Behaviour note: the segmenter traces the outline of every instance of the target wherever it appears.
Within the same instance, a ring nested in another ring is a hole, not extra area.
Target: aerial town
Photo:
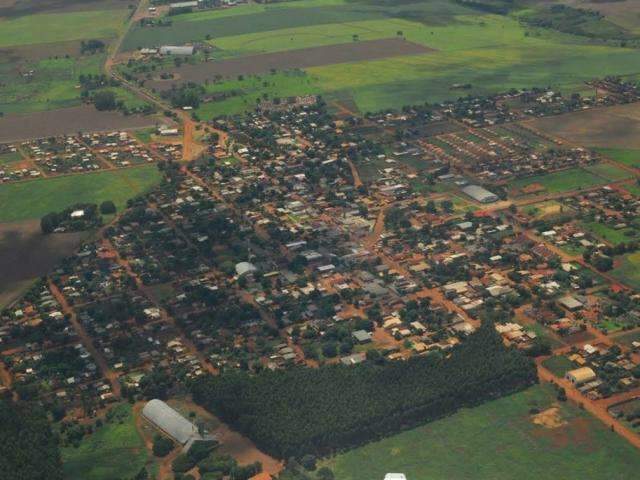
[[[640,464],[640,82],[637,76],[602,69],[561,88],[552,82],[479,89],[450,72],[443,98],[413,97],[387,105],[378,87],[345,97],[343,90],[316,91],[330,66],[336,82],[347,82],[345,68],[417,58],[441,53],[414,38],[413,23],[432,28],[427,40],[466,16],[485,19],[471,29],[523,28],[524,44],[550,42],[540,31],[595,49],[638,52],[636,36],[606,40],[562,29],[572,14],[588,24],[614,20],[559,3],[548,11],[504,10],[503,0],[408,2],[418,10],[366,0],[362,11],[343,1],[303,0],[273,4],[229,1],[143,2],[130,6],[124,30],[106,42],[82,37],[81,58],[103,55],[104,73],[82,73],[76,86],[83,105],[49,110],[75,110],[61,122],[28,120],[0,95],[0,131],[0,303],[0,418],[7,427],[6,440],[24,431],[20,444],[0,448],[0,460],[26,480],[315,480],[558,479],[634,479]],[[372,24],[342,41],[314,39],[323,24],[339,39],[349,21]],[[416,17],[446,10],[447,27]],[[307,9],[335,20],[317,24],[297,10]],[[226,33],[211,36],[207,17]],[[253,24],[242,27],[236,17],[255,16]],[[276,25],[288,11],[292,24]],[[39,75],[29,69],[21,79]],[[254,35],[283,31],[276,37]]]

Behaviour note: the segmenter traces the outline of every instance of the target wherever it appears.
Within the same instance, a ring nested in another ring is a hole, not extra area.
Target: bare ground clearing
[[[20,222],[0,224],[0,278],[0,306],[8,304],[20,296],[28,285],[39,277],[47,273],[63,258],[71,254],[78,246],[88,233],[77,233],[42,235],[40,228],[39,219]]]
[[[0,118],[0,142],[8,142],[68,134],[73,134],[79,132],[87,133],[116,130],[120,131],[154,126],[163,122],[156,116],[130,115],[126,116],[116,112],[105,112],[97,111],[92,105],[81,105],[83,106],[25,114],[10,114]]]

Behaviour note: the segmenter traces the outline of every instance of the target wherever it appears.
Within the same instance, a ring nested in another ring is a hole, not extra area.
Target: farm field
[[[608,183],[607,180],[579,167],[572,168],[544,175],[539,175],[520,179],[513,181],[508,185],[515,190],[520,190],[528,186],[535,184],[540,184],[549,193],[558,193],[583,188],[587,188],[602,184]]]
[[[627,170],[617,166],[610,163],[602,162],[597,164],[585,167],[585,171],[586,170],[609,181],[617,181],[626,179],[630,178],[634,175]]]
[[[207,80],[220,76],[229,78],[241,75],[254,75],[272,71],[297,69],[317,66],[317,65],[346,63],[356,60],[365,60],[401,56],[425,54],[431,50],[419,44],[409,42],[399,38],[383,39],[307,48],[284,52],[278,52],[183,66],[169,71],[174,74],[179,75],[180,81],[164,81],[148,82],[150,86],[159,89],[168,89],[176,83],[185,83],[190,82],[203,83]]]
[[[60,13],[47,13],[22,16],[8,19],[0,20],[0,48],[22,45],[41,44],[93,38],[113,38],[123,26],[127,14],[126,10],[115,10],[111,9],[102,11],[83,11]]]
[[[630,253],[617,259],[611,274],[616,278],[635,289],[640,289],[640,252]]]
[[[62,456],[65,476],[65,480],[111,480],[117,478],[133,478],[149,461],[149,456],[143,439],[138,432],[133,417],[131,406],[126,404],[115,407],[113,420],[105,423],[92,434],[82,440],[77,448],[70,446],[62,449]]]
[[[619,163],[636,168],[640,168],[640,149],[612,148],[598,148],[597,151],[601,154]]]
[[[88,234],[84,233],[69,233],[62,235],[42,235],[38,219],[19,222],[0,224],[0,276],[0,308],[14,300],[35,280],[49,271],[63,258],[71,254]]]
[[[226,10],[216,10],[171,16],[171,27],[135,27],[125,39],[123,50],[129,50],[172,42],[206,41],[215,47],[207,67],[181,67],[180,74],[194,68],[204,68],[210,81],[217,74],[228,75],[227,81],[238,75],[256,73],[260,60],[257,56],[241,71],[225,67],[257,54],[276,55],[283,60],[272,68],[305,67],[311,92],[322,95],[331,103],[353,103],[361,113],[417,103],[442,101],[460,95],[450,89],[454,83],[471,84],[468,94],[489,94],[514,88],[548,85],[561,90],[582,89],[584,81],[608,73],[624,75],[635,73],[635,49],[591,44],[584,38],[542,30],[531,31],[514,18],[480,13],[443,0],[425,3],[372,3],[331,0],[303,0],[269,5],[248,5]],[[349,63],[332,63],[328,60],[314,66],[287,61],[287,54],[294,56],[302,49],[401,37],[431,50],[422,54],[398,55],[382,59],[354,57]],[[219,112],[213,105],[206,108],[206,117],[243,112],[242,102],[221,105]],[[284,88],[267,93],[273,98],[288,96],[288,90]],[[254,91],[238,92],[254,102]],[[149,82],[148,86],[159,87],[162,82]]]
[[[0,185],[0,223],[39,218],[52,211],[59,211],[75,203],[99,203],[106,200],[112,200],[120,210],[125,204],[127,200],[149,189],[160,181],[160,174],[155,164],[146,166],[102,172],[43,179]]]
[[[105,59],[104,55],[89,55],[91,56],[49,58],[23,64],[19,70],[11,63],[0,63],[0,81],[4,86],[0,91],[0,111],[5,114],[30,112],[56,109],[80,105],[80,95],[77,87],[79,75],[98,74]],[[21,74],[22,69],[35,71],[31,78],[24,78]]]
[[[383,478],[386,472],[401,471],[411,478],[441,480],[454,478],[458,480],[510,480],[514,478],[525,480],[553,480],[560,478],[567,480],[626,480],[634,476],[634,471],[640,467],[640,458],[634,448],[587,413],[568,403],[556,403],[553,387],[543,385],[470,409],[464,410],[452,416],[336,456],[323,462],[332,468],[337,478],[344,480],[368,480],[372,478]],[[536,416],[529,412],[534,407],[545,413]]]
[[[567,140],[571,142],[589,147],[609,148],[630,150],[635,149],[640,149],[640,106],[636,104],[627,104],[610,107],[594,109],[532,120],[529,124],[541,131]]]
[[[114,111],[106,112],[97,111],[92,105],[82,105],[82,106],[39,112],[34,112],[22,114],[11,114],[0,117],[0,142],[6,142],[61,135],[69,133],[84,132],[94,132],[114,130],[127,130],[155,126],[160,120],[153,116],[130,115],[126,116]]]

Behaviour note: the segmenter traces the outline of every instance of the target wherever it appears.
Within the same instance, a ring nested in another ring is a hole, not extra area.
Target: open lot
[[[577,144],[593,147],[632,149],[640,149],[640,104],[628,104],[611,107],[594,109],[557,116],[536,119],[530,122],[532,126],[546,133],[560,137]]]
[[[105,131],[134,129],[153,126],[159,123],[159,118],[152,116],[133,115],[125,116],[117,112],[98,112],[91,104],[82,106],[36,113],[8,115],[0,118],[0,142],[8,142],[61,135],[80,131],[86,133]]]
[[[52,211],[59,211],[75,203],[99,203],[106,200],[112,200],[120,210],[125,205],[127,200],[147,190],[160,181],[160,173],[155,165],[144,166],[94,173],[80,174],[6,184],[0,185],[0,222],[12,222],[29,219],[37,219]]]
[[[21,222],[0,224],[0,278],[0,308],[16,299],[28,284],[45,274],[63,258],[71,254],[87,234],[81,233],[73,233],[42,236],[39,220],[29,220]]]
[[[352,42],[343,44],[308,48],[250,56],[225,60],[188,65],[169,71],[180,77],[178,81],[158,81],[148,82],[148,86],[158,89],[168,89],[177,83],[194,82],[201,83],[207,80],[211,80],[218,75],[225,77],[232,77],[240,75],[251,75],[268,72],[272,70],[285,70],[299,68],[306,68],[321,65],[360,61],[392,57],[423,54],[432,51],[428,48],[399,38],[391,38],[377,40]]]
[[[533,387],[523,392],[491,402],[475,408],[462,411],[452,416],[336,456],[326,461],[339,480],[365,480],[384,477],[385,473],[393,471],[403,472],[410,478],[437,480],[451,479],[462,480],[511,480],[515,478],[526,480],[584,480],[629,480],[640,466],[640,457],[635,449],[588,414],[568,403],[556,403],[553,389],[546,385]],[[537,408],[541,414],[531,414],[531,408]]]
[[[616,260],[614,268],[611,272],[611,274],[622,282],[630,286],[635,289],[640,289],[640,252],[635,252],[637,253],[628,254]]]
[[[113,38],[123,26],[127,14],[126,10],[110,10],[85,11],[62,13],[47,13],[22,16],[8,19],[0,20],[0,47],[6,47],[19,45],[40,44],[92,38]]]
[[[110,480],[118,478],[132,478],[148,463],[149,455],[143,439],[137,430],[130,405],[124,404],[115,407],[116,419],[105,424],[83,440],[77,448],[71,446],[62,449],[62,456],[66,480]]]

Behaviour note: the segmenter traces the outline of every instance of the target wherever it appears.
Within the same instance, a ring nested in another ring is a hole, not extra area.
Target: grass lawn
[[[206,94],[222,96],[220,100],[201,104],[196,110],[196,114],[203,120],[225,115],[237,115],[255,109],[257,99],[285,98],[290,96],[307,95],[316,93],[313,79],[301,71],[275,73],[258,76],[251,76],[245,77],[241,80],[236,79],[205,85]]]
[[[625,179],[630,178],[633,176],[630,172],[624,169],[609,163],[603,162],[585,167],[586,170],[599,176],[611,181],[616,181]]]
[[[78,448],[66,447],[62,449],[62,456],[65,480],[111,480],[119,478],[133,478],[146,464],[149,456],[143,440],[136,429],[130,405],[124,404],[115,407],[116,416],[113,421],[107,422],[94,433],[83,439]]]
[[[549,358],[543,362],[543,366],[553,373],[557,377],[562,378],[569,371],[577,367],[572,363],[567,357],[563,355],[559,355],[557,356],[553,356]]]
[[[17,152],[10,152],[2,154],[0,154],[0,168],[4,166],[7,166],[20,161],[22,160],[22,157],[20,153],[16,151]]]
[[[584,188],[588,188],[600,184],[608,183],[607,181],[596,175],[581,168],[576,167],[548,174],[523,178],[511,182],[510,186],[517,189],[521,189],[532,184],[542,184],[549,193],[556,193]]]
[[[625,243],[633,240],[637,238],[637,232],[634,228],[615,229],[607,225],[597,222],[583,222],[582,226],[587,230],[596,236],[614,245],[625,242]]]
[[[38,61],[25,63],[20,66],[20,70],[34,70],[34,76],[28,79],[23,78],[11,64],[0,64],[0,83],[4,86],[0,90],[0,111],[7,113],[22,113],[75,106],[80,104],[80,91],[77,87],[78,83],[78,77],[82,74],[99,74],[106,55],[97,54],[75,58],[51,58]]]
[[[83,202],[92,203],[99,203],[106,200],[113,200],[119,210],[125,206],[127,200],[149,189],[159,182],[161,177],[160,173],[155,165],[146,166],[101,172],[42,179],[0,185],[0,222],[7,222],[38,218],[52,211],[59,211],[75,203]]]
[[[126,10],[101,10],[38,14],[21,16],[9,19],[0,19],[0,48],[13,46],[61,42],[74,40],[108,38],[115,37],[120,29],[124,27],[124,21],[128,13]]]
[[[549,385],[543,385],[470,409],[463,410],[454,415],[339,455],[322,462],[332,468],[338,480],[361,480],[382,479],[387,472],[404,472],[409,479],[440,480],[558,480],[628,480],[635,477],[640,465],[640,457],[636,449],[585,412],[568,403],[558,405],[560,420],[567,423],[555,428],[535,425],[529,412],[531,408],[547,409],[556,403],[554,391]]]
[[[640,168],[640,150],[636,149],[612,148],[599,148],[595,150],[609,158],[617,162],[633,167]]]
[[[621,282],[630,286],[635,289],[640,289],[640,252],[637,252],[625,255],[615,261],[621,263],[613,269],[610,273],[616,278],[620,280]]]

